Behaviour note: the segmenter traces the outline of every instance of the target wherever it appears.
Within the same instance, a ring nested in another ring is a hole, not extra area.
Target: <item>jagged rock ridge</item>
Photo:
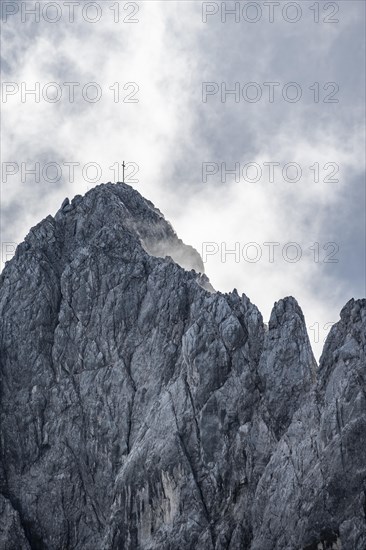
[[[294,297],[276,302],[266,331],[260,312],[245,295],[215,293],[203,273],[203,265],[198,253],[181,242],[159,211],[125,184],[106,184],[64,203],[54,218],[49,216],[32,229],[2,273],[0,292],[1,453],[0,472],[0,549],[214,549],[287,550],[329,548],[360,550],[366,548],[366,402],[365,379],[366,300],[349,301],[328,338],[317,369],[306,330],[303,315]]]

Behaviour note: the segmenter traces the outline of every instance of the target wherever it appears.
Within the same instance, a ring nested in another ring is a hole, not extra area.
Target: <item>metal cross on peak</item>
[[[125,168],[126,164],[125,166],[125,161],[123,161],[122,166],[123,170],[123,174],[122,183],[125,183]]]

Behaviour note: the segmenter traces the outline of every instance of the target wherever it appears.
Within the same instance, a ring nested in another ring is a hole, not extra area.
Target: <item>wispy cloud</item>
[[[162,210],[184,240],[201,251],[204,242],[217,242],[220,252],[207,258],[206,270],[216,289],[228,291],[235,287],[250,296],[268,318],[273,301],[291,293],[298,298],[310,327],[318,323],[321,332],[313,340],[317,353],[326,334],[325,324],[337,320],[340,308],[350,297],[365,294],[364,167],[364,3],[355,1],[331,3],[339,7],[338,23],[323,22],[333,16],[320,5],[319,23],[314,22],[314,2],[301,2],[302,16],[296,23],[288,23],[280,10],[271,24],[265,11],[257,24],[232,18],[223,23],[220,10],[203,24],[201,2],[138,2],[137,23],[121,22],[135,8],[120,2],[120,23],[114,23],[113,1],[100,3],[102,15],[98,23],[88,23],[76,10],[75,23],[68,23],[66,11],[59,23],[22,21],[18,13],[3,23],[3,82],[25,83],[30,90],[39,81],[42,91],[48,82],[60,84],[63,96],[57,104],[43,100],[36,104],[30,94],[23,104],[20,91],[2,103],[3,162],[17,162],[20,172],[2,182],[2,242],[19,242],[39,219],[56,211],[64,197],[84,192],[94,184],[85,180],[84,166],[95,162],[101,167],[101,181],[114,181],[113,167],[124,160],[138,164],[136,188]],[[229,168],[254,162],[263,169],[263,178],[254,183],[228,175],[226,183],[221,183],[221,172],[202,182],[202,165],[205,161]],[[30,167],[39,161],[41,168],[49,162],[58,163],[62,170],[60,182],[34,181],[31,176],[21,182],[21,162]],[[259,244],[264,256],[255,264],[229,255],[222,261],[222,242],[229,249],[239,244],[241,249],[251,242]],[[93,81],[102,89],[102,98],[94,104],[82,98],[82,87]],[[283,258],[283,248],[291,241],[301,246],[302,258],[296,264]],[[303,171],[299,182],[284,181],[282,170],[287,163],[297,163]],[[203,82],[216,82],[220,91],[202,102]],[[245,100],[243,94],[256,92],[244,86],[255,82],[262,95],[256,103]],[[294,104],[282,96],[297,91],[285,85],[294,81],[301,90],[301,98]],[[222,82],[230,90],[240,83],[240,102],[231,94],[221,101]],[[267,162],[280,163],[275,182],[268,182]],[[139,103],[114,102],[117,82],[122,99],[134,93]],[[332,249],[323,248],[329,243],[337,243],[336,263],[323,261]],[[268,242],[279,242],[273,262],[268,261]],[[332,171],[327,162],[338,166],[337,182],[324,180]],[[74,103],[67,100],[70,82],[76,82]],[[79,163],[72,182],[67,163]],[[275,83],[273,102],[269,101],[269,82]],[[314,181],[316,162],[319,166],[319,181]],[[327,97],[339,99],[338,103],[324,103]],[[319,242],[319,261],[314,261],[316,251]]]

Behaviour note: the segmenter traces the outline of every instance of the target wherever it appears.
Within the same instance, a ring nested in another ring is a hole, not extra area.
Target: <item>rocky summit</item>
[[[157,208],[126,184],[105,184],[63,203],[60,210],[34,227],[2,271],[0,285],[0,379],[1,383],[0,542],[1,550],[237,550],[366,550],[366,300],[350,300],[341,311],[339,322],[332,327],[318,366],[314,360],[301,309],[293,297],[281,298],[274,307],[267,327],[255,305],[243,294],[215,292],[205,274],[199,253],[182,242]]]

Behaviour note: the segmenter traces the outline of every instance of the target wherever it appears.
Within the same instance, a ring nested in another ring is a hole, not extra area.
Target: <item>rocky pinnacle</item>
[[[63,203],[59,211],[32,228],[0,276],[0,550],[316,550],[321,549],[366,550],[366,300],[350,300],[341,311],[340,320],[331,329],[318,366],[314,360],[301,308],[293,297],[281,298],[274,306],[267,328],[256,306],[245,295],[217,293],[210,284],[197,251],[182,242],[157,208],[126,184],[105,184]]]

